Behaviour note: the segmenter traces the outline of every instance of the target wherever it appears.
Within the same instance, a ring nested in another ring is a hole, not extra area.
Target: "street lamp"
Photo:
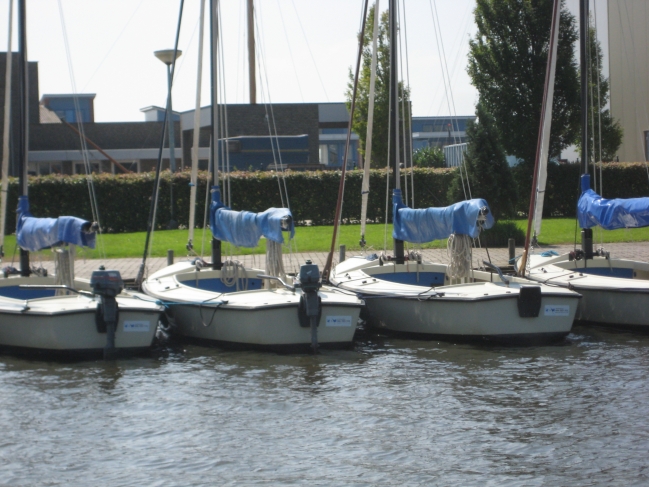
[[[168,90],[167,105],[166,109],[169,134],[170,162],[170,169],[173,174],[176,170],[175,152],[174,125],[172,115],[172,89],[171,66],[174,62],[182,53],[180,50],[168,49],[164,50],[155,51],[154,55],[167,66],[167,82]],[[170,182],[170,220],[167,227],[169,229],[178,229],[178,224],[174,217],[173,181],[173,177]]]

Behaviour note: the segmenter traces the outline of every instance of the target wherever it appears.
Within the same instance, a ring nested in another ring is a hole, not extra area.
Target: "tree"
[[[589,141],[589,152],[592,160],[612,161],[622,142],[623,130],[619,122],[613,118],[607,106],[609,99],[609,80],[603,76],[602,56],[601,44],[597,38],[595,29],[590,26],[588,51],[590,60],[588,73],[589,83],[588,91],[589,101],[588,133]],[[601,155],[600,152],[600,130],[601,132]],[[581,140],[577,144],[581,149]]]
[[[419,167],[429,167],[440,168],[445,167],[445,158],[443,150],[439,147],[435,146],[428,146],[414,152],[413,157],[413,165]]]
[[[386,167],[388,156],[388,142],[389,138],[388,129],[389,106],[390,64],[389,19],[387,10],[381,14],[377,39],[377,58],[374,113],[372,144],[372,167]],[[363,41],[362,58],[354,117],[352,123],[352,131],[360,136],[359,152],[364,158],[364,149],[366,145],[367,123],[369,108],[369,95],[371,68],[373,27],[374,23],[375,5],[369,9]],[[406,118],[409,119],[409,89],[399,82],[399,98],[402,103],[405,96]],[[345,95],[348,108],[350,110],[353,91],[354,73],[350,67],[348,86]],[[401,122],[404,117],[400,109],[399,116]],[[401,149],[404,142],[401,134]],[[409,143],[409,138],[405,142]]]
[[[476,108],[477,120],[469,122],[467,129],[467,149],[463,168],[458,169],[455,177],[449,189],[449,198],[453,201],[465,200],[465,194],[464,190],[467,176],[472,198],[486,198],[495,219],[513,217],[516,198],[516,189],[511,171],[507,162],[506,157],[494,119],[485,106],[479,102]]]
[[[468,72],[474,86],[478,89],[480,102],[494,118],[495,129],[499,132],[504,150],[521,161],[516,169],[519,186],[531,188],[532,175],[535,158],[549,43],[553,1],[549,0],[478,0],[474,14],[478,32],[470,44]],[[550,145],[550,157],[560,156],[561,150],[574,143],[579,132],[579,116],[580,110],[579,81],[576,61],[573,54],[574,44],[578,39],[575,17],[566,9],[562,0],[559,35]]]

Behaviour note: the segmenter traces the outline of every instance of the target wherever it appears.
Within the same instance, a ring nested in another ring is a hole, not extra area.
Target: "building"
[[[412,139],[413,151],[428,147],[438,147],[442,148],[449,145],[461,144],[466,142],[466,129],[468,121],[475,120],[476,116],[457,116],[453,117],[443,116],[437,116],[433,117],[412,117]]]
[[[610,79],[610,104],[612,116],[620,122],[624,131],[622,144],[618,151],[618,160],[628,162],[649,160],[649,62],[649,35],[646,30],[649,19],[649,2],[645,0],[608,0],[609,73]]]

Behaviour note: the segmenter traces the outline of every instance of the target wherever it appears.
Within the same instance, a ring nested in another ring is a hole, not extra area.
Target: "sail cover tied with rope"
[[[578,202],[578,220],[581,228],[590,228],[599,226],[606,230],[612,230],[624,228],[637,228],[649,226],[649,197],[605,199],[590,188],[590,175],[582,175],[582,194]]]
[[[214,238],[229,242],[235,246],[253,248],[257,246],[261,236],[280,244],[284,243],[283,231],[290,231],[290,239],[294,237],[295,231],[291,211],[286,208],[270,208],[263,212],[257,213],[246,211],[234,211],[224,205],[216,195],[212,202],[210,210],[210,227]]]
[[[66,216],[55,218],[37,218],[32,216],[29,210],[29,202],[27,196],[20,196],[18,208],[17,229],[17,243],[22,249],[34,252],[40,250],[63,244],[72,244],[95,249],[96,236],[92,223],[76,217]]]
[[[473,199],[456,203],[447,207],[439,208],[412,209],[403,204],[400,190],[395,190],[393,194],[393,213],[394,217],[393,230],[393,238],[413,243],[425,243],[435,240],[448,238],[452,234],[463,234],[475,238],[479,235],[481,227],[487,229],[492,227],[495,222],[485,199]],[[481,216],[485,217],[483,222],[479,222]]]

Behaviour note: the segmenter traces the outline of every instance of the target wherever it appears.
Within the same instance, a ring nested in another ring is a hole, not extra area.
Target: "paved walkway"
[[[107,268],[119,270],[123,278],[128,280],[136,278],[141,262],[141,258],[125,258],[127,259],[87,260],[77,260],[75,268],[76,277],[87,277],[102,264]],[[605,249],[610,251],[612,256],[622,258],[645,261],[649,261],[649,242],[640,242],[636,243],[615,243],[605,245]],[[300,265],[308,259],[323,269],[327,258],[327,252],[312,252],[289,255],[285,255],[285,267],[288,272],[297,271]],[[265,255],[232,256],[234,260],[238,260],[245,265],[265,269]],[[500,266],[506,266],[508,259],[508,248],[494,248],[488,250],[491,261]],[[445,249],[428,249],[422,251],[425,260],[445,263],[449,262]],[[167,258],[153,258],[147,260],[146,275],[149,275],[166,266]],[[573,250],[573,245],[557,245],[555,246],[544,246],[541,250],[554,250],[561,254]],[[487,252],[483,249],[474,249],[473,255],[475,264],[487,259]],[[54,269],[54,264],[50,261],[39,262],[34,260],[31,265],[42,265],[51,273]],[[189,259],[183,256],[175,258],[176,262]],[[346,256],[359,255],[359,252],[349,252]],[[522,254],[522,248],[516,248],[516,255]],[[337,252],[333,259],[337,262],[339,257]]]

